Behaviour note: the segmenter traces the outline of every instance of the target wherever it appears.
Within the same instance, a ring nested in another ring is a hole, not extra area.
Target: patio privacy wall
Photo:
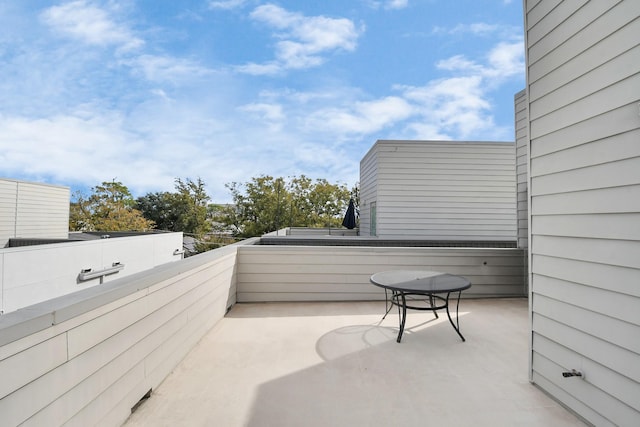
[[[362,159],[360,165],[360,236],[371,236],[431,240],[485,240],[516,241],[517,235],[516,210],[516,185],[515,144],[511,142],[427,141],[401,141],[379,140]]]
[[[9,239],[14,237],[27,238],[57,238],[64,239],[68,238],[70,190],[66,187],[4,179],[0,179],[0,248],[4,248]]]
[[[464,292],[462,297],[497,297],[526,296],[523,250],[512,248],[491,249],[487,248],[443,248],[409,247],[402,248],[313,246],[240,246],[238,256],[237,297],[239,302],[286,301],[335,301],[358,300],[384,300],[385,296],[382,290],[370,284],[369,279],[372,274],[386,270],[402,269],[442,271],[467,277],[474,285]]]
[[[640,0],[554,1],[524,0],[527,65],[527,86],[530,142],[530,191],[531,227],[529,243],[531,260],[532,354],[531,378],[539,386],[595,426],[640,426],[640,16]],[[562,372],[578,370],[584,376],[564,378]]]

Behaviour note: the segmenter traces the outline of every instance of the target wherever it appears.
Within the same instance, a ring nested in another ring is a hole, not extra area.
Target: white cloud
[[[455,55],[455,56],[442,60],[441,60],[436,63],[436,67],[439,69],[451,71],[477,72],[481,72],[484,70],[483,66],[475,62],[468,59],[462,55]]]
[[[212,9],[221,9],[228,10],[238,8],[244,5],[248,0],[222,0],[220,1],[210,1],[208,6]]]
[[[307,124],[317,129],[339,134],[370,134],[408,118],[414,113],[413,107],[403,98],[391,96],[376,100],[354,102],[339,108],[326,108],[318,110],[309,117]]]
[[[55,31],[61,34],[91,45],[106,46],[115,46],[125,50],[132,50],[142,46],[145,42],[134,35],[130,28],[113,20],[108,11],[84,0],[78,0],[47,8],[41,15],[41,19]]]
[[[385,8],[390,9],[399,9],[406,8],[408,5],[408,0],[390,0],[385,3]]]
[[[489,54],[490,74],[500,77],[508,77],[519,74],[524,73],[525,66],[524,55],[524,45],[522,40],[512,42],[501,42],[491,50]]]
[[[262,64],[249,63],[239,66],[234,67],[238,72],[246,74],[255,75],[275,75],[281,73],[283,70],[282,66],[278,63],[274,61]]]
[[[283,112],[282,106],[277,104],[257,103],[252,103],[239,107],[239,111],[247,113],[251,116],[265,124],[271,132],[277,131],[281,130],[286,118]]]
[[[352,21],[344,18],[332,18],[321,16],[307,17],[299,13],[291,12],[272,4],[266,4],[256,8],[250,15],[253,20],[264,23],[276,30],[274,36],[277,40],[275,47],[275,60],[262,64],[250,63],[236,68],[238,71],[253,74],[273,74],[288,69],[303,69],[318,66],[325,62],[325,55],[337,51],[353,51],[356,47],[358,38],[363,29],[358,30]]]
[[[136,72],[140,73],[146,80],[154,82],[164,82],[175,83],[183,81],[193,81],[194,78],[205,76],[213,72],[189,60],[167,56],[162,56],[143,54],[120,62],[130,67]]]
[[[387,0],[383,1],[371,0],[368,3],[369,7],[376,9],[382,8],[387,9],[403,9],[407,7],[410,1],[406,0]]]
[[[492,79],[502,79],[524,73],[524,47],[522,39],[512,42],[500,42],[491,49],[486,56],[486,64],[482,64],[469,59],[463,55],[458,55],[442,60],[438,61],[436,65],[439,69],[452,71],[467,75],[478,75],[486,79],[486,83],[491,83]]]
[[[477,23],[465,24],[458,24],[452,27],[435,26],[432,31],[433,34],[452,35],[458,35],[471,34],[477,36],[486,36],[498,33],[513,33],[514,29],[510,27],[506,27],[498,24],[490,24],[482,22],[475,22]]]
[[[87,118],[64,115],[59,115],[41,119],[33,119],[21,117],[1,117],[0,126],[3,130],[0,140],[5,162],[3,162],[8,172],[27,172],[34,176],[50,175],[64,182],[68,180],[77,181],[92,180],[98,183],[117,175],[124,176],[124,170],[131,167],[131,160],[139,158],[141,153],[136,153],[134,148],[133,136],[121,130],[120,125],[122,118],[117,115],[99,118],[92,117]],[[121,159],[128,159],[125,163]]]
[[[487,101],[482,76],[474,76],[454,77],[433,81],[424,86],[418,87],[407,86],[399,87],[405,97],[415,103],[421,111],[419,125],[411,124],[412,128],[422,132],[429,131],[450,138],[473,138],[487,131],[493,124],[493,120],[490,114],[492,105]]]

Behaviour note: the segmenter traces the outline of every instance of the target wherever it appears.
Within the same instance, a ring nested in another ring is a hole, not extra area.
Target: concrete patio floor
[[[398,315],[395,309],[381,322],[385,302],[237,304],[201,341],[173,372],[131,416],[124,426],[297,426],[581,426],[585,424],[528,382],[528,315],[526,299],[485,299],[481,300],[462,300],[460,304],[460,325],[467,342],[461,342],[442,311],[438,320],[429,312],[409,311],[403,343],[396,343]]]

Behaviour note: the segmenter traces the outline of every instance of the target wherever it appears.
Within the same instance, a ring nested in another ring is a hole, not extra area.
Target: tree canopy
[[[105,182],[93,188],[90,197],[77,193],[70,209],[70,231],[145,231],[155,228],[167,231],[182,232],[195,238],[198,251],[228,242],[217,241],[211,230],[217,231],[220,238],[230,239],[227,233],[230,229],[235,236],[243,238],[257,236],[286,227],[341,227],[342,218],[350,199],[354,198],[358,206],[357,186],[350,191],[345,185],[329,183],[326,179],[312,179],[305,176],[285,178],[262,175],[244,183],[233,182],[226,185],[233,198],[233,203],[227,205],[211,204],[203,180],[175,179],[175,192],[161,192],[149,193],[134,200],[127,187],[118,181]]]
[[[347,207],[351,193],[345,185],[329,183],[326,179],[313,180],[303,175],[286,180],[281,177],[276,178],[266,175],[253,178],[244,184],[233,182],[226,185],[231,192],[234,203],[223,210],[219,220],[234,228],[239,236],[244,237],[258,236],[285,227],[341,227],[341,215]]]
[[[164,192],[149,193],[136,199],[136,206],[143,214],[145,218],[153,221],[158,229],[169,231],[179,231],[200,236],[211,230],[211,225],[208,219],[207,206],[210,199],[205,190],[205,183],[199,177],[195,182],[190,179],[183,180],[176,177],[175,182],[176,193]]]
[[[70,230],[75,231],[146,231],[154,227],[154,222],[144,217],[140,211],[134,208],[135,202],[128,188],[120,182],[104,182],[92,189],[92,194],[88,197],[80,193],[76,193],[75,200],[70,206]]]

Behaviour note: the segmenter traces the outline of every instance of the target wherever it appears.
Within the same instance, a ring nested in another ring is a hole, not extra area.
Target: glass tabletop
[[[372,284],[394,291],[426,293],[442,293],[459,291],[470,288],[471,284],[469,280],[463,277],[441,272],[431,271],[409,270],[391,270],[378,273],[371,276],[370,280]]]

